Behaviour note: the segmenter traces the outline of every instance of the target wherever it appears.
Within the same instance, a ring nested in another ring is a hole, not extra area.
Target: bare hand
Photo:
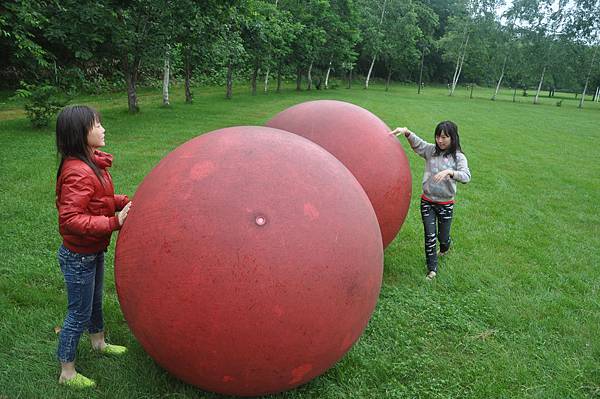
[[[409,129],[405,127],[399,127],[395,129],[389,134],[392,134],[396,136],[397,137],[400,135],[405,135],[403,136],[408,137],[410,134],[411,133]]]
[[[451,175],[453,175],[453,171],[449,169],[447,169],[440,172],[439,172],[435,175],[433,177],[434,182],[440,182],[445,179],[449,177]]]
[[[127,217],[129,211],[132,204],[132,203],[130,200],[118,214],[118,221],[120,226],[122,226],[124,222]]]

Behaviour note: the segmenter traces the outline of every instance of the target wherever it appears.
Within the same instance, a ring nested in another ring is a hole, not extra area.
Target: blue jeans
[[[89,333],[103,332],[102,296],[103,292],[104,258],[104,251],[92,254],[80,254],[73,252],[61,245],[58,251],[58,259],[65,281],[68,300],[68,310],[59,338],[57,354],[60,363],[74,362],[78,343],[82,334],[87,327]]]
[[[451,241],[450,232],[453,215],[453,210],[454,204],[437,204],[421,199],[421,213],[424,229],[425,252],[428,271],[432,271],[437,272],[438,260],[436,249],[438,239],[440,243],[440,252],[446,252],[450,247]]]

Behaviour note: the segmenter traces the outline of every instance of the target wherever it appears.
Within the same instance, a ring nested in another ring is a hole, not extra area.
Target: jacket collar
[[[104,169],[112,166],[112,163],[113,157],[111,154],[107,153],[97,150],[96,149],[94,153],[94,157],[93,161],[100,169]]]

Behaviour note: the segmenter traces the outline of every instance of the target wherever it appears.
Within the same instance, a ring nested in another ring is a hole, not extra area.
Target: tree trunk
[[[460,46],[456,64],[455,69],[452,80],[452,82],[449,86],[449,96],[453,96],[454,84],[455,80],[458,73],[460,59],[461,57],[462,49],[464,42],[465,41],[461,41],[461,46]],[[465,33],[466,35],[466,30],[467,28],[465,26]]]
[[[351,89],[353,76],[353,71],[352,67],[349,71],[348,85],[347,88],[350,89]]]
[[[467,27],[465,27],[465,38],[461,45],[459,49],[459,55],[457,61],[452,83],[449,95],[453,96],[454,92],[462,70],[463,65],[470,34],[468,32]]]
[[[390,81],[391,79],[392,69],[390,66],[388,69],[387,79],[386,80],[385,91],[388,91],[389,89]]]
[[[139,107],[137,102],[136,89],[136,81],[132,73],[129,70],[127,74],[128,94],[128,107],[129,113],[135,113],[139,112]]]
[[[137,80],[137,74],[140,63],[140,59],[134,59],[133,63],[130,64],[126,54],[123,61],[124,64],[127,83],[128,107],[129,113],[135,113],[139,112],[139,108],[137,100],[136,88]]]
[[[493,97],[490,99],[494,101],[495,101],[505,72],[505,68],[508,56],[509,55],[506,55],[504,60],[500,78],[499,78]]]
[[[466,53],[466,45],[465,48],[463,51],[462,59],[461,60],[460,65],[456,79],[453,84],[452,89],[452,95],[453,95],[459,79],[461,74],[464,61]],[[468,42],[468,38],[467,36],[467,40]]]
[[[230,61],[228,65],[227,71],[227,75],[226,80],[227,78],[226,89],[226,98],[231,100],[232,96],[232,87],[233,81],[232,83],[233,67],[233,63]]]
[[[281,89],[281,65],[278,65],[277,76],[277,87],[276,92],[279,93]]]
[[[369,70],[365,83],[365,89],[368,89],[370,79],[374,64],[375,61],[377,56],[377,52],[373,53],[373,57]],[[382,7],[382,11],[379,24],[379,29],[381,29],[385,13],[386,5],[388,0],[384,0],[383,6]]]
[[[512,101],[513,103],[516,102],[516,94],[517,88],[515,85],[513,95],[513,101]]]
[[[311,90],[312,88],[312,77],[311,75],[313,64],[312,60],[311,63],[310,63],[307,75],[307,90]]]
[[[536,104],[538,104],[539,92],[540,94],[542,84],[543,84],[544,75],[546,70],[546,66],[544,66],[541,76],[541,77],[533,103]]]
[[[268,68],[265,75],[264,86],[264,93],[266,93],[268,92],[268,88],[269,78],[270,69]]]
[[[324,87],[327,89],[329,88],[328,85],[329,78],[331,69],[332,61],[330,60],[326,74]]]
[[[600,93],[600,87],[597,87],[593,101],[598,102]]]
[[[424,58],[425,48],[423,48],[422,53],[421,61],[419,78],[418,89],[418,94],[420,94],[422,85],[422,77],[424,65]]]
[[[300,67],[298,65],[297,69],[296,86],[296,91],[300,91],[301,90],[302,72]]]
[[[163,106],[170,106],[169,95],[169,82],[170,76],[169,47],[168,45],[165,54],[164,64],[163,77]]]
[[[369,68],[368,74],[366,78],[365,85],[365,89],[368,89],[369,85],[370,78],[373,68],[376,58],[376,56],[373,56],[373,58]]]
[[[254,96],[256,95],[257,81],[258,74],[259,72],[259,68],[258,64],[255,64],[252,75],[251,82],[251,95]]]
[[[56,60],[54,62],[54,80],[55,86],[59,87],[59,77]]]
[[[191,78],[191,70],[192,70],[190,58],[186,56],[185,61],[184,69],[185,71],[185,93],[186,103],[191,104],[192,102],[191,83],[190,84]]]
[[[590,64],[590,66],[586,79],[584,87],[581,98],[579,103],[578,108],[582,108],[585,100],[585,97],[589,81],[592,71],[595,60],[598,47],[599,46],[596,46],[593,53],[592,60]]]

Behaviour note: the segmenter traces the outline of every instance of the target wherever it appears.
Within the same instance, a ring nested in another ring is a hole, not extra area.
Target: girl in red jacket
[[[115,195],[111,176],[107,169],[112,163],[112,155],[97,150],[105,145],[105,130],[101,124],[100,115],[92,108],[85,106],[67,106],[58,115],[56,130],[56,143],[61,159],[57,174],[56,193],[56,203],[59,219],[59,230],[63,240],[58,252],[58,259],[65,281],[68,300],[68,311],[60,334],[57,355],[61,365],[60,383],[77,387],[94,387],[94,381],[76,372],[74,363],[78,342],[85,329],[89,332],[92,348],[106,354],[121,354],[127,352],[125,347],[105,343],[102,306],[104,263],[104,253],[109,245],[112,232],[120,229],[126,218],[132,202],[124,195]]]

